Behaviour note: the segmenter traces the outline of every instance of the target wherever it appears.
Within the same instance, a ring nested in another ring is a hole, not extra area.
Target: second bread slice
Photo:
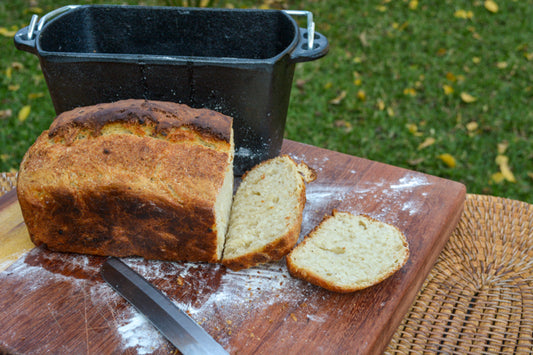
[[[356,216],[346,212],[340,212],[334,211],[332,216],[326,216],[322,222],[287,256],[287,265],[291,275],[332,291],[343,293],[351,292],[372,286],[386,279],[402,267],[406,262],[409,256],[409,249],[407,241],[402,232],[394,226],[363,215]]]
[[[299,236],[302,220],[303,209],[306,201],[305,192],[305,181],[312,181],[314,177],[311,170],[304,164],[297,165],[289,156],[283,155],[264,162],[253,168],[244,175],[234,197],[222,263],[233,270],[238,270],[274,260],[278,260],[288,253],[295,245]]]

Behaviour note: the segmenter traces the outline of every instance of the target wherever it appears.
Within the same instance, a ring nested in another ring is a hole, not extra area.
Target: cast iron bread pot
[[[296,63],[314,60],[327,54],[329,47],[327,39],[315,31],[310,12],[299,12],[308,16],[308,29],[300,28],[289,12],[276,10],[192,8],[107,5],[70,5],[51,12],[40,19],[34,14],[30,25],[18,31],[14,39],[17,48],[34,54],[38,57],[57,114],[78,107],[133,98],[179,102],[198,108],[202,107],[215,110],[234,118],[235,140],[235,173],[239,175],[258,163],[279,153],[282,143],[294,72]]]

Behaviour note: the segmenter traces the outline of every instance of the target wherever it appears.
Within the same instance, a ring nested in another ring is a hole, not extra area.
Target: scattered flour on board
[[[323,215],[317,215],[314,211],[324,211],[328,213],[343,201],[347,200],[356,201],[346,211],[355,214],[366,214],[376,219],[393,224],[400,228],[408,219],[404,218],[405,214],[412,216],[422,212],[424,201],[432,184],[425,175],[409,171],[395,181],[378,178],[374,180],[364,180],[358,181],[357,170],[355,168],[348,171],[355,179],[346,178],[343,185],[329,185],[320,184],[320,173],[317,180],[307,185],[306,195],[307,203],[304,212],[301,237],[307,233],[322,220]],[[319,173],[329,164],[335,164],[328,156],[307,158],[304,153],[300,155],[292,155],[293,159],[304,162]],[[364,204],[372,200],[372,210],[364,210]]]
[[[270,306],[282,303],[289,306],[296,307],[304,301],[313,302],[309,300],[308,289],[309,285],[303,281],[292,278],[286,269],[284,260],[277,262],[260,265],[253,268],[237,271],[232,271],[218,264],[161,262],[153,261],[147,263],[139,259],[133,259],[125,258],[124,260],[129,266],[151,282],[169,278],[177,280],[170,283],[159,283],[159,288],[161,292],[168,295],[178,287],[183,287],[181,299],[170,297],[174,304],[201,325],[205,320],[224,322],[229,321],[235,325],[244,321],[251,313],[265,310]],[[228,334],[216,340],[229,350],[231,336]],[[122,329],[121,336],[127,339],[137,332],[129,332],[129,326]],[[136,327],[141,327],[142,319],[133,318]],[[312,321],[323,322],[322,318],[317,317],[308,319]],[[140,346],[131,339],[128,346]],[[181,284],[175,277],[185,280]]]
[[[108,284],[83,278],[76,278],[69,273],[76,269],[88,275],[94,275],[99,273],[99,263],[91,264],[90,257],[86,255],[42,252],[38,247],[28,253],[39,253],[42,263],[53,262],[54,266],[54,273],[39,264],[33,265],[26,263],[26,254],[13,263],[5,272],[10,277],[20,281],[20,285],[24,285],[24,293],[27,294],[47,292],[50,287],[65,287],[65,291],[71,293],[74,301],[80,294],[87,295],[87,300],[84,295],[83,301],[88,300],[92,305],[93,311],[105,310],[123,300]],[[126,307],[123,312],[113,311],[113,323],[109,325],[111,330],[115,328],[120,337],[123,350],[134,348],[138,354],[149,354],[165,345],[166,340],[159,333],[144,317],[131,307]],[[54,307],[59,306],[50,301],[46,306],[49,312],[55,313]],[[146,267],[147,271],[153,267]],[[84,316],[79,314],[80,318]]]
[[[324,170],[324,165],[328,163],[331,159],[327,156],[321,156],[323,157],[316,156],[311,159],[308,158],[303,154],[300,155],[290,154],[291,158],[297,162],[297,163],[302,162],[306,164],[310,167],[314,169],[315,171],[319,172]]]
[[[118,326],[117,330],[121,337],[124,348],[135,348],[138,354],[142,355],[146,354],[150,354],[164,345],[166,341],[162,336],[146,318],[136,311],[132,310],[130,315],[120,322],[124,324]]]
[[[392,183],[384,179],[373,181],[363,181],[356,185],[357,186],[344,196],[344,198],[359,201],[363,206],[365,201],[372,201],[373,207],[373,211],[366,211],[358,210],[358,203],[354,204],[352,210],[346,211],[356,214],[364,213],[376,219],[391,223],[401,228],[403,223],[407,223],[408,219],[403,217],[406,212],[410,216],[423,212],[424,200],[428,195],[427,190],[432,184],[424,175],[408,172],[396,181]]]

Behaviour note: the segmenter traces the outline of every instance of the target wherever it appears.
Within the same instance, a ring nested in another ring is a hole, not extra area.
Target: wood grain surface
[[[282,151],[298,161],[303,161],[316,170],[318,178],[307,186],[307,202],[304,212],[301,238],[317,225],[323,217],[334,209],[368,215],[382,221],[396,225],[406,236],[410,246],[411,254],[407,264],[391,277],[376,286],[350,294],[336,294],[293,278],[288,274],[284,260],[237,272],[233,272],[220,265],[147,261],[137,258],[124,258],[125,262],[151,282],[196,320],[230,353],[255,354],[322,353],[379,354],[383,351],[412,302],[461,215],[466,191],[463,184],[291,141],[285,141]],[[36,247],[25,254],[0,274],[0,350],[17,353],[123,354],[172,353],[176,350],[139,314],[104,283],[98,272],[105,258],[83,255],[56,253]],[[23,226],[20,214],[4,212],[18,208],[17,198],[11,193],[0,199],[0,217],[9,220],[10,225]],[[19,228],[17,239],[28,238]]]

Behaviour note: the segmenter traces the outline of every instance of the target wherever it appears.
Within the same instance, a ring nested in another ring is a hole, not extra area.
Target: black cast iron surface
[[[240,175],[259,162],[277,155],[281,148],[295,67],[295,63],[318,59],[328,53],[329,43],[323,35],[315,33],[314,48],[307,49],[307,30],[298,27],[294,19],[282,11],[273,10],[194,9],[190,8],[103,5],[85,5],[68,10],[52,19],[28,38],[28,26],[18,31],[15,37],[16,48],[38,55],[57,114],[77,107],[132,98],[178,102],[194,107],[206,107],[234,117],[235,147],[235,174]]]

